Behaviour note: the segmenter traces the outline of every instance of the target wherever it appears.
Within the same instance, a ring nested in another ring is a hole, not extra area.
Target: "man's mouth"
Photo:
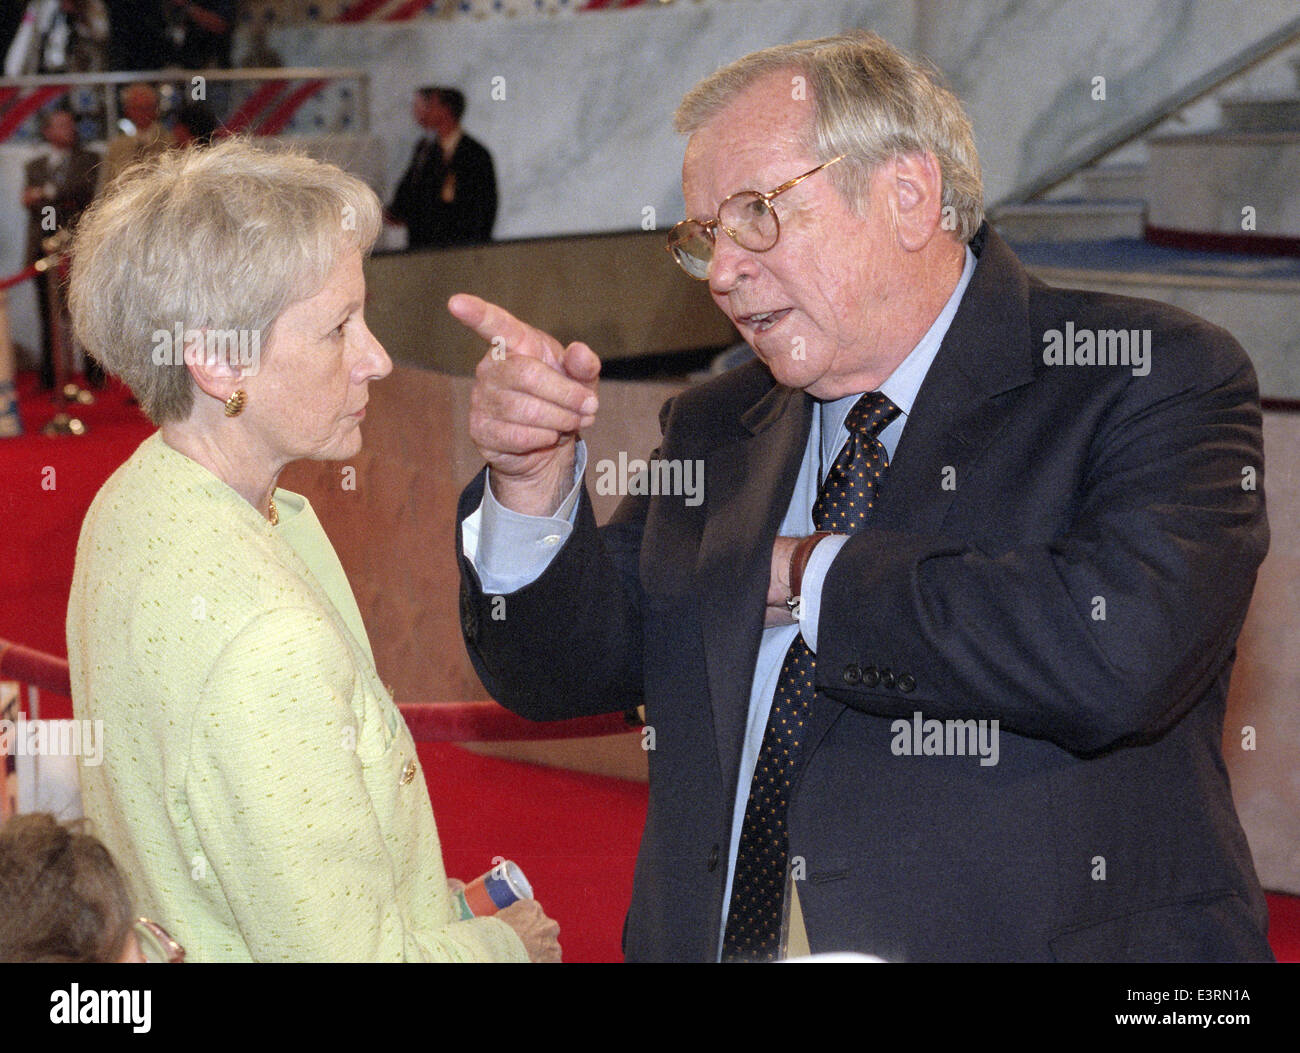
[[[737,316],[738,323],[751,329],[756,333],[764,332],[775,326],[789,314],[791,309],[787,308],[766,312],[759,312]]]

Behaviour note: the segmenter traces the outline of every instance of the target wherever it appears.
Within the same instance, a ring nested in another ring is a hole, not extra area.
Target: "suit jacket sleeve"
[[[1268,539],[1262,489],[1262,433],[1255,374],[1246,356],[1227,333],[1180,313],[1181,324],[1155,327],[1152,375],[1123,379],[1122,388],[1079,433],[1089,435],[1087,452],[1052,465],[1052,440],[1071,430],[1067,416],[1057,417],[1054,436],[1041,438],[1039,477],[1059,476],[1060,492],[1076,494],[1071,511],[1041,524],[1040,541],[1026,542],[1035,528],[1020,521],[1011,547],[985,545],[958,532],[926,534],[887,529],[865,531],[847,541],[826,575],[819,628],[817,687],[853,708],[879,716],[999,719],[1004,730],[1048,740],[1082,756],[1118,745],[1152,740],[1184,716],[1227,669]],[[1017,479],[991,474],[998,492],[986,494],[986,503],[1016,517],[1014,490],[1038,485],[1029,469]],[[956,483],[977,503],[982,479],[978,468]],[[1082,397],[1069,410],[1081,419],[1093,411]],[[1010,423],[1028,416],[1011,403],[1004,410]],[[906,693],[886,671],[915,681]],[[1010,431],[997,440],[1007,445],[1028,441]]]
[[[581,492],[572,534],[538,580],[502,598],[484,594],[472,564],[464,557],[460,524],[481,502],[486,468],[463,492],[458,510],[456,548],[461,571],[461,621],[466,645],[478,675],[493,698],[530,720],[553,720],[633,709],[642,702],[642,597],[637,575],[637,559],[644,522],[644,501],[628,498],[610,525],[598,530],[585,484]]]

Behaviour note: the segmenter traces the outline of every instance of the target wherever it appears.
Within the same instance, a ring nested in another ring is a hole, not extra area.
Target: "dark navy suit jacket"
[[[489,151],[476,140],[462,133],[449,162],[445,162],[435,142],[422,166],[413,159],[394,194],[388,213],[407,225],[409,249],[486,242],[490,240],[498,206],[498,195],[493,163]],[[442,199],[443,188],[450,176],[454,198],[449,202]]]
[[[1248,358],[1228,334],[1186,313],[1151,302],[1048,287],[1029,277],[1006,245],[985,227],[973,242],[980,263],[916,400],[868,526],[845,543],[824,581],[816,661],[817,697],[788,816],[790,853],[804,862],[799,894],[813,951],[858,950],[894,960],[1268,960],[1265,905],[1231,795],[1220,744],[1234,646],[1269,539],[1262,492],[1262,442],[1256,378]],[[542,577],[509,597],[507,619],[494,621],[471,564],[462,558],[462,621],[469,652],[489,692],[523,716],[547,720],[645,705],[657,746],[650,754],[650,801],[624,939],[629,960],[713,960],[717,952],[735,787],[774,542],[807,444],[814,401],[752,362],[684,393],[664,408],[661,458],[704,459],[704,503],[692,508],[680,497],[627,497],[606,527],[598,529],[584,492],[573,533]],[[1150,375],[1120,366],[1046,365],[1044,334],[1072,322],[1077,330],[1151,330]],[[977,757],[897,755],[894,722],[922,718],[999,721],[999,763],[981,766]],[[462,495],[461,520],[480,503],[483,475]]]

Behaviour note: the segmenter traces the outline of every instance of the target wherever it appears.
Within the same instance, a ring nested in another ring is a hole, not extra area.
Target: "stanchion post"
[[[34,265],[39,274],[37,280],[48,281],[49,329],[55,376],[55,404],[61,407],[42,431],[47,436],[72,435],[81,436],[87,432],[83,421],[69,413],[67,408],[71,402],[88,403],[95,401],[92,396],[69,381],[71,370],[71,347],[64,325],[63,290],[67,267],[67,261],[63,251],[70,236],[66,229],[61,229],[43,242],[42,247],[48,254]]]

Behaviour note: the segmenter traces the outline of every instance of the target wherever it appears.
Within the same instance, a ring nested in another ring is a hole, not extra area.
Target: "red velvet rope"
[[[418,742],[508,741],[589,737],[625,733],[640,725],[634,716],[616,713],[556,722],[533,722],[515,715],[489,699],[485,701],[422,703],[399,703],[398,707],[406,721],[413,737]],[[0,678],[23,681],[40,689],[64,696],[71,695],[68,663],[65,659],[0,638]]]
[[[6,290],[28,279],[36,276],[40,273],[34,265],[0,280],[0,291]]]

